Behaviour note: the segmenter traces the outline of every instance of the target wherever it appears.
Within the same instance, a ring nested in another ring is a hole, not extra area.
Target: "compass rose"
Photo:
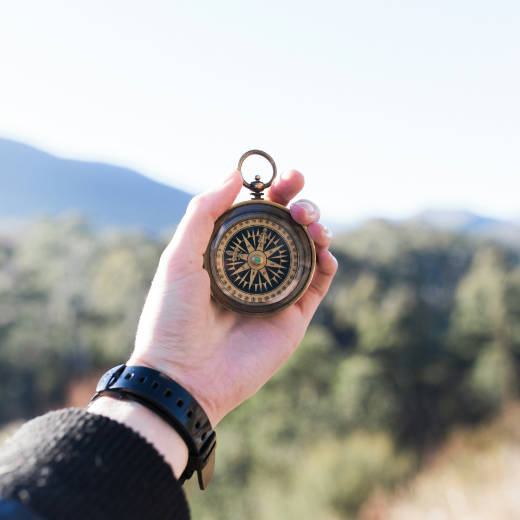
[[[263,294],[275,290],[285,279],[289,270],[290,262],[289,249],[284,239],[274,229],[261,225],[244,228],[234,234],[228,242],[225,249],[224,270],[231,283],[239,289],[251,294]]]

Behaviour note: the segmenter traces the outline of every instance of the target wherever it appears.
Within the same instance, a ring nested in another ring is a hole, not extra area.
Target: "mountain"
[[[493,218],[480,216],[471,212],[462,210],[435,210],[431,209],[422,212],[412,218],[412,220],[422,224],[429,225],[433,227],[454,231],[469,233],[477,233],[483,230],[493,228],[509,223]]]
[[[520,223],[496,219],[475,214],[471,212],[467,211],[427,210],[405,221],[410,224],[462,233],[468,235],[494,240],[498,242],[518,247],[520,244]]]
[[[132,170],[102,163],[80,161],[60,158],[18,142],[0,138],[0,221],[9,223],[12,227],[15,222],[26,221],[41,216],[55,216],[69,212],[79,213],[99,228],[113,227],[138,229],[150,233],[157,233],[166,228],[171,228],[181,219],[191,195],[185,192],[152,180]],[[517,247],[520,243],[520,222],[511,222],[485,217],[466,211],[427,210],[411,218],[394,222],[416,227],[442,229],[494,240]],[[339,223],[334,227],[339,233],[361,227],[363,222],[355,224]]]
[[[11,221],[28,220],[38,216],[54,216],[69,212],[79,213],[96,226],[102,228],[113,227],[138,229],[146,232],[157,233],[166,228],[171,228],[181,219],[191,195],[187,193],[152,180],[132,170],[107,164],[64,159],[49,154],[24,144],[0,138],[0,219]]]

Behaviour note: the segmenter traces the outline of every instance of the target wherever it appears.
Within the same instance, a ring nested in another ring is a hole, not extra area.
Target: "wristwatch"
[[[159,371],[144,366],[128,366],[122,364],[109,370],[102,376],[97,385],[96,392],[92,398],[91,402],[103,395],[115,395],[124,399],[135,400],[159,415],[175,429],[187,444],[189,453],[187,466],[178,481],[182,484],[197,471],[199,486],[201,490],[206,489],[213,476],[215,464],[216,435],[204,410],[193,396],[183,387]]]

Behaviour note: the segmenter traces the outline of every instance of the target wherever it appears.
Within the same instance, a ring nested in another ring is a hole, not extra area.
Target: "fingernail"
[[[302,207],[307,214],[308,217],[311,218],[315,217],[317,215],[317,211],[314,205],[306,201],[300,201],[296,203],[298,206]]]
[[[291,175],[291,170],[286,170],[288,171],[284,171],[280,177],[280,179],[286,180],[290,180],[289,179]]]

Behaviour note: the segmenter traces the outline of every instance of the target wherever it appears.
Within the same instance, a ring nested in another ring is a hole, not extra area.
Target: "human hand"
[[[316,246],[317,264],[313,279],[308,289],[298,302],[275,315],[259,317],[244,316],[225,309],[211,298],[209,274],[203,269],[203,256],[217,218],[232,205],[242,186],[241,174],[235,170],[219,187],[193,198],[171,241],[162,255],[139,322],[134,351],[126,364],[150,366],[164,373],[187,389],[199,402],[204,409],[213,427],[230,411],[255,393],[276,371],[298,346],[316,309],[326,293],[337,268],[337,262],[328,249],[331,239],[331,233],[319,222],[319,210],[312,202],[303,200],[293,204],[290,209],[294,221],[307,226]],[[269,200],[285,205],[302,189],[304,181],[301,173],[293,170],[279,178],[266,194]]]

